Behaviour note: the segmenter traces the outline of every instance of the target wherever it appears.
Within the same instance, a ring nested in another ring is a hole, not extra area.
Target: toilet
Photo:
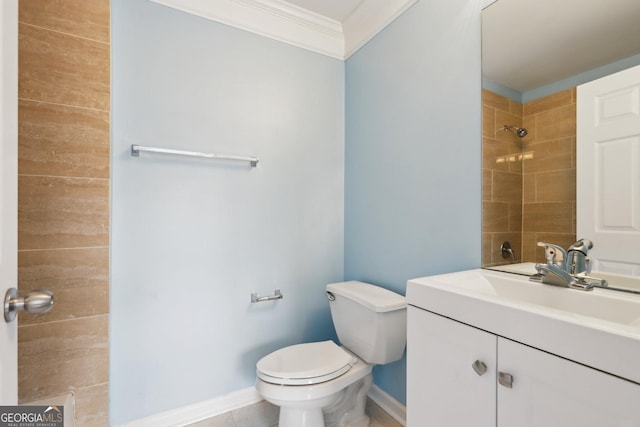
[[[314,342],[294,345],[277,350],[259,360],[256,366],[257,375],[256,389],[265,400],[280,407],[279,427],[369,427],[369,420],[364,411],[367,394],[372,384],[372,370],[374,365],[394,362],[402,357],[406,343],[406,302],[403,296],[377,286],[357,281],[350,281],[326,285],[326,294],[330,302],[331,315],[341,346],[331,341]]]

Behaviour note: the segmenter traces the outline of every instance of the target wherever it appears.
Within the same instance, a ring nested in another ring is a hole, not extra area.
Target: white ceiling
[[[640,0],[499,0],[482,11],[483,38],[482,45],[484,77],[520,92],[525,92],[640,53]]]

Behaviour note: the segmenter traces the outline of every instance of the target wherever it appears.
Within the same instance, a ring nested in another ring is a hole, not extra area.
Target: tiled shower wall
[[[483,130],[482,144],[483,166],[482,262],[484,266],[490,266],[504,264],[511,262],[521,262],[522,214],[522,140],[516,136],[513,130],[507,131],[503,130],[504,125],[522,127],[522,104],[487,90],[483,90],[482,102]],[[504,241],[510,242],[517,260],[502,258],[500,249]]]
[[[489,266],[515,262],[539,262],[544,260],[543,250],[535,245],[539,241],[546,241],[567,247],[576,240],[576,164],[575,160],[576,134],[576,92],[574,88],[522,104],[483,89],[483,266]],[[500,247],[505,240],[510,242],[516,254],[516,260],[502,259]],[[525,127],[529,134],[523,138],[516,137],[514,133],[500,130],[506,124]]]
[[[540,241],[557,244],[565,248],[575,242],[576,237],[576,91],[574,88],[525,103],[523,109],[523,124],[530,132],[524,149],[525,153],[523,167],[523,260],[528,261],[544,262],[544,251],[535,244]]]
[[[56,295],[54,311],[37,317],[27,315],[19,317],[19,398],[21,402],[50,397],[72,391],[76,400],[76,426],[106,426],[108,410],[109,227],[110,121],[110,0],[22,0],[19,4],[19,223],[19,286],[22,293],[39,288],[50,288]]]

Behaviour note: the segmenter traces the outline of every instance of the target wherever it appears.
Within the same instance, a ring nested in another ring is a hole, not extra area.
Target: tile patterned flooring
[[[277,427],[279,411],[277,407],[263,400],[262,402],[224,414],[189,425],[188,427]],[[366,412],[370,418],[370,427],[401,427],[402,425],[390,416],[375,403],[368,398],[366,408]]]

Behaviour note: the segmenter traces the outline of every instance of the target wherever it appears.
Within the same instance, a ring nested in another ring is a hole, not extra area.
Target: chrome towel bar
[[[255,292],[251,293],[251,303],[255,303],[267,301],[271,301],[280,299],[284,298],[283,297],[279,288],[274,291],[274,295],[258,297],[257,292]]]
[[[139,157],[141,151],[156,153],[177,155],[195,157],[211,158],[216,159],[223,160],[248,161],[252,167],[256,167],[259,161],[257,157],[243,156],[227,155],[179,150],[155,147],[151,147],[132,144],[131,147],[131,156],[135,157]]]

